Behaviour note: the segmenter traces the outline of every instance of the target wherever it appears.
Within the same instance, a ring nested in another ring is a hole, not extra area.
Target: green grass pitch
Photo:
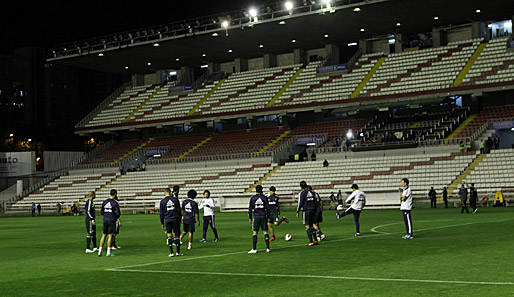
[[[514,208],[480,208],[477,214],[460,214],[458,209],[414,209],[412,213],[415,239],[402,240],[405,231],[401,211],[365,209],[361,216],[361,236],[356,238],[352,216],[337,220],[333,211],[325,211],[322,229],[327,236],[318,246],[306,247],[307,237],[300,220],[291,212],[284,213],[290,220],[289,224],[284,223],[275,229],[279,241],[271,242],[272,253],[266,253],[263,235],[259,233],[258,254],[246,254],[251,248],[251,230],[246,213],[216,213],[216,223],[220,236],[220,242],[212,243],[213,235],[209,229],[207,243],[196,243],[201,237],[201,230],[194,235],[193,250],[189,251],[183,246],[183,257],[169,258],[164,234],[157,215],[125,215],[121,217],[123,224],[117,242],[121,247],[114,257],[99,257],[95,254],[86,254],[84,217],[0,217],[0,296],[100,296],[104,295],[137,296],[325,296],[473,296],[514,296],[513,246]],[[293,235],[292,241],[286,242],[282,238],[287,232]],[[96,229],[101,232],[101,221]]]

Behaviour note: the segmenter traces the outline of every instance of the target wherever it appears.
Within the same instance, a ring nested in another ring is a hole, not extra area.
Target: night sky
[[[176,0],[172,1],[156,1],[132,3],[126,2],[99,1],[69,2],[64,7],[63,2],[48,2],[18,1],[14,3],[2,4],[0,16],[0,31],[2,35],[0,45],[0,54],[11,54],[15,48],[27,46],[40,46],[49,49],[58,44],[76,41],[124,31],[138,29],[172,22],[242,9],[255,5],[259,5],[278,2],[271,0],[252,0],[244,1],[228,0],[204,1]],[[55,7],[52,3],[58,3]]]

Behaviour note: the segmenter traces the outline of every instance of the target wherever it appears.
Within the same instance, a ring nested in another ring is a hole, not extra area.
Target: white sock
[[[107,247],[107,255],[111,254],[111,247]]]
[[[191,249],[192,244],[190,241],[188,244],[189,249],[190,247]]]
[[[101,255],[102,251],[102,247],[99,247],[98,250],[98,254]]]

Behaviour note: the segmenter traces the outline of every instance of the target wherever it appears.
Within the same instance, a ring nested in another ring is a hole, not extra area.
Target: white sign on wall
[[[0,176],[19,176],[32,174],[36,171],[35,156],[35,152],[0,152]]]

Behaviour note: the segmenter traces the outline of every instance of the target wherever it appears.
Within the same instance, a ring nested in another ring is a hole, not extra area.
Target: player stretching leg
[[[289,223],[289,221],[284,215],[280,220],[279,217],[280,213],[278,200],[279,200],[278,196],[276,194],[276,189],[273,185],[269,190],[270,192],[268,197],[268,201],[270,209],[270,214],[268,220],[268,228],[272,236],[273,237],[269,240],[271,241],[275,241],[276,239],[273,226],[278,226],[283,222]]]
[[[263,187],[260,185],[256,185],[256,192],[257,194],[251,197],[249,203],[248,216],[249,214],[249,221],[252,225],[252,229],[253,233],[252,240],[253,247],[248,253],[250,254],[257,253],[257,235],[260,228],[263,231],[266,244],[266,252],[270,253],[269,242],[269,238],[267,220],[269,216],[270,212],[268,201],[267,197],[263,195]]]
[[[361,212],[365,205],[366,199],[365,193],[360,190],[357,184],[354,184],[350,187],[353,191],[351,195],[347,198],[345,202],[349,203],[353,200],[352,204],[341,214],[337,211],[336,214],[337,219],[342,218],[347,215],[352,214],[354,215],[354,219],[356,230],[355,236],[360,236],[360,225],[359,220]]]

